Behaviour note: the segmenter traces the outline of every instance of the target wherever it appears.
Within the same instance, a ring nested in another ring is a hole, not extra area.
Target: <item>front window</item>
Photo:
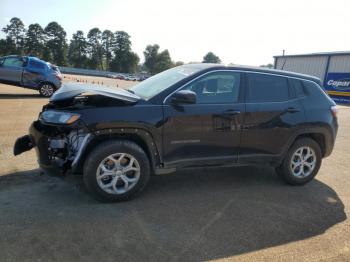
[[[184,87],[183,90],[189,90],[195,92],[197,97],[196,104],[217,104],[234,103],[238,101],[239,92],[240,84],[240,73],[236,72],[226,71],[217,72],[211,73],[201,77],[193,82]]]
[[[186,65],[173,68],[162,72],[149,78],[138,84],[129,89],[137,95],[146,100],[148,100],[158,94],[165,90],[169,87],[185,78],[198,72],[206,67],[206,65],[198,65]]]

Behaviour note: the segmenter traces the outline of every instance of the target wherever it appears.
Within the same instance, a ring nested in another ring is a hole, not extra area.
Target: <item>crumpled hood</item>
[[[110,88],[99,85],[79,83],[68,83],[70,84],[65,84],[59,89],[54,93],[50,99],[50,102],[57,102],[71,99],[77,96],[87,94],[92,95],[97,94],[95,95],[100,95],[123,101],[134,103],[141,99],[140,97],[125,90],[120,88]]]

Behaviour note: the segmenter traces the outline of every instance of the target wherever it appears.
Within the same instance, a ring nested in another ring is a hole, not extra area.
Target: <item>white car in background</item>
[[[138,81],[138,78],[136,76],[132,76],[128,75],[130,76],[125,76],[125,80],[132,81]]]

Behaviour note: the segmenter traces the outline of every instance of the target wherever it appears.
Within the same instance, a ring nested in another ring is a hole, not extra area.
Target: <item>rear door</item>
[[[165,122],[163,130],[164,160],[168,165],[205,165],[225,163],[235,163],[237,159],[241,135],[242,116],[244,112],[244,104],[241,100],[240,94],[241,78],[241,73],[232,71],[216,71],[204,75],[184,86],[181,90],[190,90],[196,93],[197,97],[197,104],[192,104],[174,105],[170,103],[171,97],[167,101],[164,106],[164,114]]]
[[[244,119],[245,119],[243,127],[240,155],[240,161],[245,162],[260,162],[273,161],[278,159],[284,150],[293,134],[296,131],[299,124],[305,121],[305,117],[301,103],[296,97],[294,90],[290,85],[287,77],[261,73],[247,73],[246,111]]]
[[[30,59],[28,65],[24,68],[23,73],[23,85],[29,87],[38,87],[41,82],[45,80],[45,76],[47,69],[48,71],[48,66],[44,63],[40,61],[37,61],[33,59]]]
[[[0,70],[0,79],[3,80],[16,83],[16,84],[20,84],[21,83],[22,75],[24,60],[20,57],[7,57],[1,65]]]

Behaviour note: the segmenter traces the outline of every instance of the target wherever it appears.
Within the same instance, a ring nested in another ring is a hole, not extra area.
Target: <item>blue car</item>
[[[41,96],[47,97],[51,97],[56,90],[61,87],[62,83],[62,76],[57,66],[52,65],[35,57],[28,56],[24,56],[10,55],[11,56],[0,57],[0,82],[8,84],[15,85],[27,88],[38,90]]]

